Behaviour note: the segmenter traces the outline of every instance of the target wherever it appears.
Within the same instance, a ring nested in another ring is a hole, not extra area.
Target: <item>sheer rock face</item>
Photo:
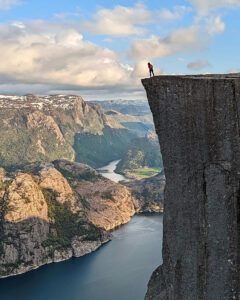
[[[231,74],[230,75],[184,76],[161,76],[143,80],[161,146],[166,178],[164,225],[163,252],[163,265],[154,272],[149,283],[146,299],[172,300],[215,299],[240,299],[239,291],[240,287],[239,269],[240,261],[240,195],[239,190],[240,168],[240,139],[239,135],[240,95],[240,74]]]

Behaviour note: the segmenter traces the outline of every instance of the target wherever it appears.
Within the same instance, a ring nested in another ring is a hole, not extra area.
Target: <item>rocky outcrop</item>
[[[4,221],[6,222],[15,223],[23,221],[27,219],[34,218],[39,218],[48,222],[48,218],[47,205],[42,192],[39,187],[34,181],[31,175],[22,173],[17,173],[14,177],[11,183],[9,181],[9,186],[5,192],[4,201],[6,204],[6,210],[4,214]]]
[[[240,143],[239,130],[240,98],[240,74],[235,74],[229,75],[183,76],[161,76],[143,80],[160,143],[166,178],[166,184],[164,210],[163,265],[154,272],[149,283],[146,299],[173,300],[217,299],[221,300],[240,299],[240,274],[239,270],[240,260],[240,196],[239,192],[240,166]]]
[[[111,234],[106,231],[114,228],[129,221],[131,216],[138,210],[139,204],[132,195],[130,190],[103,177],[87,165],[62,160],[58,160],[51,163],[42,163],[38,165],[33,164],[26,167],[25,171],[8,173],[0,168],[0,278],[18,274],[37,268],[43,264],[62,261],[73,257],[78,257],[92,252],[111,239]]]
[[[163,212],[164,206],[164,191],[166,182],[164,172],[157,174],[157,175],[139,180],[132,180],[122,181],[121,183],[131,189],[133,195],[137,200],[139,204],[140,208],[140,212],[144,212],[155,213]]]
[[[139,210],[140,206],[137,200],[132,195],[131,191],[126,187],[120,184],[115,183],[108,179],[100,175],[93,169],[86,165],[77,163],[73,163],[61,160],[62,161],[55,161],[54,164],[57,169],[64,174],[78,195],[83,206],[89,221],[96,226],[107,230],[111,230],[118,226],[129,222],[131,217]]]

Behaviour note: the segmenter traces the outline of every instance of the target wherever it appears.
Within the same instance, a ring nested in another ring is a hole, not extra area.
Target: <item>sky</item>
[[[240,0],[171,0],[165,1],[153,0],[137,1],[89,0],[85,1],[73,0],[0,0],[0,94],[23,94],[32,93],[40,95],[53,94],[75,94],[80,95],[86,100],[126,99],[141,100],[147,98],[141,84],[141,78],[149,77],[147,63],[149,60],[154,66],[155,75],[174,74],[195,74],[240,72],[239,52],[240,44]]]

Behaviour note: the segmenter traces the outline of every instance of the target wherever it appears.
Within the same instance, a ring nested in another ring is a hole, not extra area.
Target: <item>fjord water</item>
[[[130,222],[119,229],[113,232],[113,240],[94,252],[81,258],[77,258],[55,264],[46,265],[36,270],[21,275],[0,280],[0,299],[3,300],[143,300],[145,295],[149,279],[153,271],[162,261],[161,257],[162,239],[162,215],[139,215],[132,218]],[[111,164],[110,169],[104,166],[114,177],[115,181],[123,180],[115,176],[114,170],[118,161]]]
[[[120,180],[125,180],[128,179],[124,176],[120,174],[115,173],[115,168],[116,170],[117,165],[120,161],[121,160],[116,160],[111,162],[107,165],[101,168],[97,169],[97,171],[105,177],[112,180],[112,181],[117,182],[122,181]]]
[[[37,270],[33,271],[17,276],[0,280],[0,299],[3,300],[143,300],[146,290],[148,281],[153,271],[161,262],[162,228],[162,216],[158,215],[150,216],[139,215],[132,218],[131,222],[114,232],[114,239],[110,242],[103,246],[97,251],[83,257],[41,267]]]

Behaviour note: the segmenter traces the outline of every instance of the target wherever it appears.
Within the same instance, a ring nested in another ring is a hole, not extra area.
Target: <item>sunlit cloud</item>
[[[39,23],[38,21],[37,32],[35,22],[23,25],[15,24],[11,25],[3,24],[0,25],[0,37],[1,41],[0,48],[1,55],[0,66],[0,73],[17,81],[28,83],[65,84],[81,86],[92,86],[115,85],[124,84],[129,78],[129,69],[123,65],[115,52],[107,48],[102,48],[94,44],[83,39],[83,35],[73,28],[66,28],[62,25]],[[46,25],[49,29],[46,33]]]
[[[188,53],[205,50],[208,38],[208,37],[202,27],[197,25],[193,25],[186,28],[178,29],[172,32],[167,36],[163,38],[153,35],[146,39],[142,39],[137,41],[132,45],[131,54],[132,57],[143,58],[151,59],[152,58],[168,56],[173,55],[179,53]]]
[[[0,24],[0,38],[2,42],[0,45],[1,58],[0,63],[0,86],[1,92],[5,92],[9,90],[15,93],[20,93],[35,92],[43,94],[53,91],[60,90],[70,91],[74,90],[79,92],[93,90],[97,94],[100,90],[113,94],[117,92],[120,94],[124,93],[128,94],[142,90],[140,80],[136,73],[133,66],[122,62],[118,54],[108,48],[101,47],[84,39],[84,36],[73,27],[73,29],[68,25],[52,23],[40,21],[32,21],[27,23]],[[141,72],[141,75],[147,76],[147,67],[145,64],[145,74]]]
[[[112,9],[102,9],[97,12],[93,17],[93,21],[83,21],[80,25],[81,29],[89,33],[96,34],[100,34],[118,37],[123,37],[131,35],[141,35],[146,32],[144,28],[137,25],[143,25],[148,23],[152,21],[152,12],[146,9],[145,5],[138,3],[133,7],[117,6]]]

